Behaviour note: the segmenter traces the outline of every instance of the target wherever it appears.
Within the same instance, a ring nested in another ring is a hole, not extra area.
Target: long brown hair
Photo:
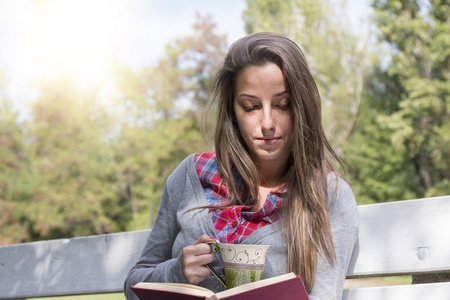
[[[234,95],[237,75],[243,70],[251,66],[260,66],[274,62],[283,72],[286,88],[290,98],[294,119],[294,136],[286,179],[289,185],[282,211],[283,224],[286,234],[288,271],[292,271],[301,276],[309,292],[312,288],[315,276],[318,253],[324,254],[332,263],[335,259],[335,252],[327,210],[328,205],[327,188],[327,172],[337,172],[330,157],[334,157],[340,164],[343,164],[331,147],[325,135],[321,120],[321,100],[317,87],[309,70],[306,59],[300,48],[293,41],[274,33],[258,33],[241,38],[233,44],[225,58],[224,65],[217,73],[212,88],[212,107],[217,114],[214,137],[214,144],[218,163],[222,178],[229,191],[229,205],[242,204],[251,196],[256,200],[261,179],[257,168],[247,151],[237,125],[234,109]],[[232,171],[234,166],[242,176],[244,193],[234,185]]]

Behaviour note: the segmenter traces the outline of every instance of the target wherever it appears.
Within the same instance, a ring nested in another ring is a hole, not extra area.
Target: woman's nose
[[[270,108],[266,108],[264,109],[263,110],[263,114],[261,124],[262,130],[274,130],[275,128],[275,124],[272,113],[272,109]]]

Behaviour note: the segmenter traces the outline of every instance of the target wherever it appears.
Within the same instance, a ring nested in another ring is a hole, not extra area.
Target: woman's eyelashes
[[[280,104],[276,105],[277,108],[283,111],[288,111],[290,108],[290,103],[285,103],[287,104]]]
[[[260,108],[260,106],[256,105],[248,105],[246,106],[242,106],[243,110],[246,112],[250,112],[252,111]]]
[[[245,104],[241,105],[242,109],[246,112],[250,112],[256,110],[261,109],[262,106],[257,104],[253,105],[250,104],[248,105]],[[284,111],[286,111],[290,109],[290,103],[288,102],[286,103],[281,103],[273,105],[274,108]]]

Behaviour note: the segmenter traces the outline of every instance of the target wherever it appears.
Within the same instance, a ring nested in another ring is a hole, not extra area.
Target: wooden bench
[[[417,299],[450,300],[450,196],[420,199],[359,206],[361,223],[359,240],[352,257],[347,278],[360,278],[382,276],[412,275],[413,281],[412,285],[384,286],[345,289],[343,300],[370,300],[374,299],[387,300],[413,300]],[[149,232],[149,230],[139,231],[19,244],[0,247],[0,299],[19,299],[35,297],[91,294],[121,292],[128,271],[138,259]]]

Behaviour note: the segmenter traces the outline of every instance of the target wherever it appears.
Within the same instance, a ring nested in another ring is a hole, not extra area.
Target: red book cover
[[[309,298],[305,288],[299,276],[295,276],[295,277],[285,280],[266,285],[253,289],[242,291],[236,294],[228,296],[222,294],[227,292],[227,291],[217,294],[221,296],[217,299],[226,300],[248,300],[252,299],[265,300],[308,300]]]
[[[157,299],[166,300],[203,300],[207,300],[211,298],[205,296],[195,295],[170,291],[149,289],[132,287],[133,290],[140,300],[159,300]]]
[[[293,299],[298,300],[310,300],[300,277],[292,273],[274,277],[243,285],[217,293],[217,294],[207,289],[193,285],[183,284],[159,283],[140,283],[131,287],[140,300],[156,300],[160,299],[169,300],[196,300],[200,299],[215,300],[247,300],[251,299],[266,300],[289,300]]]

